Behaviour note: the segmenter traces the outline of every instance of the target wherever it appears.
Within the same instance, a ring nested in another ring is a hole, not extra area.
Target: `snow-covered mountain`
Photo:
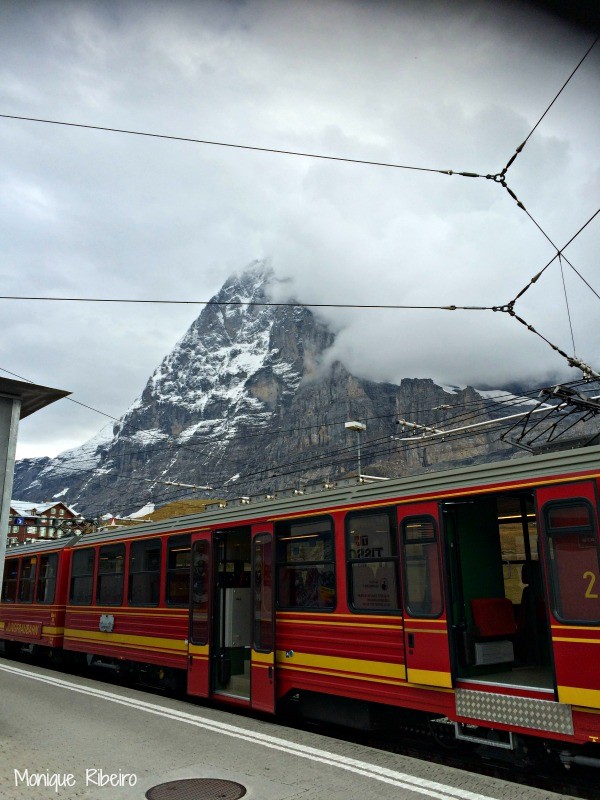
[[[363,471],[397,475],[419,469],[511,454],[509,449],[484,432],[451,445],[422,446],[392,441],[397,416],[437,426],[466,405],[489,419],[489,398],[471,388],[439,387],[430,380],[406,379],[398,385],[368,381],[351,375],[339,362],[325,369],[323,358],[335,336],[304,307],[259,305],[269,300],[269,284],[276,279],[266,264],[259,261],[229,279],[151,376],[142,393],[116,424],[105,427],[94,439],[53,459],[27,459],[17,463],[13,496],[47,498],[59,495],[85,513],[129,513],[149,502],[162,503],[184,491],[167,484],[174,482],[215,487],[202,493],[217,496],[254,494],[319,479],[332,479],[356,470],[355,434],[344,429],[344,420],[356,418],[368,420],[368,434],[363,445]]]

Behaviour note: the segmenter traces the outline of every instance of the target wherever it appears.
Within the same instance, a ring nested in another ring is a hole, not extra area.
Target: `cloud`
[[[591,37],[520,3],[258,2],[126,2],[48,2],[5,5],[0,40],[3,53],[0,112],[421,167],[493,173],[500,170],[528,134],[589,45]],[[489,180],[300,158],[0,119],[0,226],[3,294],[132,298],[208,299],[231,273],[256,258],[269,257],[287,292],[304,302],[500,305],[513,298],[554,254],[553,247],[501,187]],[[42,383],[72,390],[78,400],[118,417],[141,391],[148,376],[198,314],[199,307],[0,303],[5,336],[0,344],[0,366]],[[450,312],[321,310],[318,314],[340,334],[330,358],[339,357],[355,372],[381,381],[423,375],[450,383],[534,383],[571,372],[550,348],[512,319],[494,312]],[[509,184],[557,246],[562,246],[596,209],[600,179],[594,164],[600,124],[592,104],[600,62],[597,50],[591,53],[509,171]],[[22,446],[49,453],[94,434],[104,420],[66,401],[31,418],[21,429]],[[567,351],[573,350],[559,265],[555,263],[518,304],[524,318]],[[593,364],[598,351],[597,300],[566,263],[565,275],[577,350]],[[565,253],[598,291],[593,223]]]

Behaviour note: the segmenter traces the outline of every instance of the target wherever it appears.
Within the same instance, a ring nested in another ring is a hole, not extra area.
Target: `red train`
[[[460,738],[514,750],[534,742],[559,752],[563,761],[600,765],[600,550],[598,532],[600,447],[591,447],[394,480],[210,505],[204,513],[124,529],[110,529],[68,540],[38,542],[8,550],[0,606],[0,634],[9,653],[24,645],[142,673],[157,682],[184,680],[189,694],[267,712],[294,713],[362,728],[401,724],[403,711],[421,712]]]

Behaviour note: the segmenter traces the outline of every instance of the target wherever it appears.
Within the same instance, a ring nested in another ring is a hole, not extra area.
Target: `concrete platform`
[[[131,800],[144,798],[147,789],[177,779],[210,778],[242,784],[247,800],[419,800],[558,800],[558,795],[351,744],[189,702],[152,695],[134,689],[110,685],[0,658],[0,799],[5,800],[49,800],[53,798],[101,800]]]

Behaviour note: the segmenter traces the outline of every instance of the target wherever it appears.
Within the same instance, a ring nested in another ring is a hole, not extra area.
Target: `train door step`
[[[469,742],[507,750],[514,750],[516,746],[513,734],[509,731],[500,730],[459,722],[454,722],[456,739]]]

